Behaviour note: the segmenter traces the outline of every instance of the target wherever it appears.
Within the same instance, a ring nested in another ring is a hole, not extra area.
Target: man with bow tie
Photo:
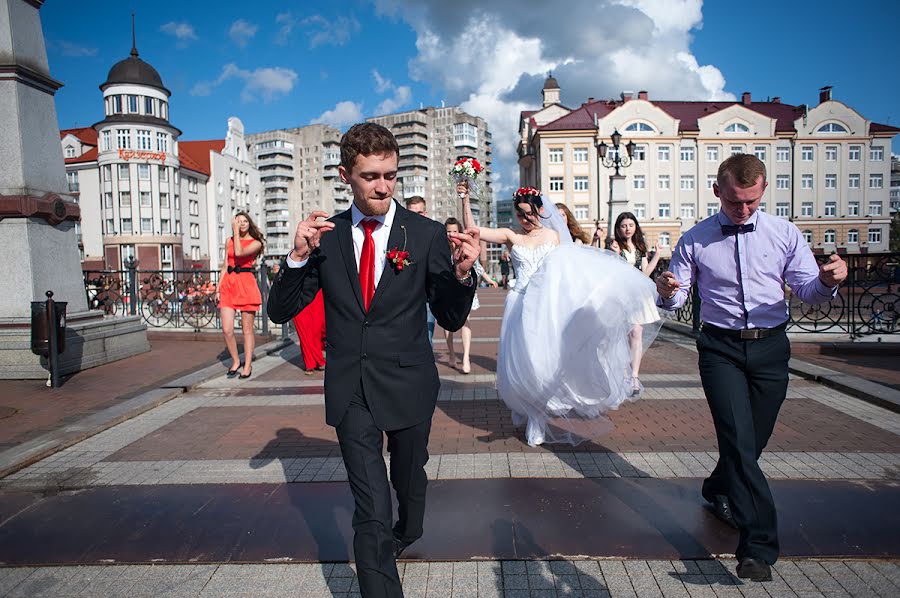
[[[673,253],[669,271],[657,278],[658,306],[671,311],[683,305],[693,284],[699,288],[703,326],[697,341],[701,379],[717,434],[720,458],[713,472],[703,483],[702,494],[719,518],[740,530],[737,552],[737,576],[755,581],[771,580],[771,568],[779,554],[776,511],[772,495],[758,460],[771,435],[787,390],[790,347],[785,330],[789,316],[783,288],[786,282],[794,295],[807,304],[827,303],[836,295],[837,287],[847,276],[847,264],[835,254],[820,268],[798,228],[789,221],[757,211],[767,186],[765,165],[753,155],[737,154],[721,163],[713,189],[722,204],[719,213],[695,225],[681,237]]]

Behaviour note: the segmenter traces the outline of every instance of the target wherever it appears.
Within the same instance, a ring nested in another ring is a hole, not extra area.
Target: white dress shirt
[[[387,245],[396,210],[396,203],[392,200],[388,212],[382,216],[365,216],[357,207],[355,203],[351,204],[352,238],[356,265],[358,272],[363,243],[365,238],[365,232],[360,224],[363,219],[377,220],[381,224],[372,232],[375,256],[374,263],[375,287],[379,284],[386,262]],[[286,259],[288,267],[297,268],[305,266],[308,260],[296,261],[291,258],[289,253]],[[335,234],[331,231],[323,234]]]

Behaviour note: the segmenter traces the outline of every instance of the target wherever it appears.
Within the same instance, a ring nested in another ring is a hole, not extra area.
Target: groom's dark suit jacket
[[[270,319],[278,324],[288,322],[313,299],[319,288],[323,291],[326,317],[327,355],[325,378],[326,422],[333,427],[340,423],[354,394],[361,385],[376,425],[383,430],[396,430],[412,426],[432,417],[439,388],[439,380],[426,324],[426,301],[442,328],[455,332],[466,322],[476,287],[458,283],[454,273],[445,228],[438,223],[409,211],[397,204],[387,249],[406,247],[412,264],[399,271],[387,261],[367,314],[364,308],[351,232],[352,224],[350,209],[333,217],[334,230],[322,234],[320,247],[312,253],[307,264],[301,268],[288,268],[285,260],[271,288],[267,308]]]

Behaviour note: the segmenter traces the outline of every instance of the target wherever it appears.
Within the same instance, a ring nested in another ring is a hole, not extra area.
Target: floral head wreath
[[[541,193],[538,189],[531,187],[519,187],[513,195],[513,198],[516,199],[531,196],[541,197]]]

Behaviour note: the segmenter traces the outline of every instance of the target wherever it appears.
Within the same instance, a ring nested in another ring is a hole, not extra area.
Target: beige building
[[[340,180],[338,173],[341,131],[326,125],[317,124],[299,128],[283,129],[251,134],[248,138],[261,181],[264,219],[263,223],[267,239],[266,256],[272,264],[278,262],[293,246],[294,229],[297,223],[314,211],[320,210],[332,215],[349,209],[352,197],[349,187]]]
[[[794,221],[815,251],[882,252],[888,248],[890,159],[891,140],[900,129],[868,121],[845,103],[832,99],[830,87],[821,90],[818,106],[788,105],[777,98],[755,103],[748,92],[738,101],[703,102],[653,101],[646,92],[624,92],[619,100],[588,101],[574,109],[561,105],[559,84],[550,76],[543,87],[543,108],[521,113],[519,150],[520,184],[538,186],[553,202],[565,202],[582,224],[592,229],[597,222],[606,225],[612,169],[600,167],[596,145],[603,141],[609,145],[613,131],[621,132],[623,146],[629,141],[636,143],[632,162],[614,183],[613,195],[624,200],[613,216],[627,209],[638,217],[648,242],[673,247],[683,231],[720,209],[711,189],[719,163],[734,153],[754,153],[767,165],[769,185],[759,209]]]
[[[440,223],[449,217],[462,218],[461,203],[455,194],[455,184],[450,181],[448,172],[459,157],[474,157],[486,167],[480,178],[481,194],[472,201],[473,216],[478,224],[489,227],[492,222],[492,189],[491,185],[492,139],[487,123],[481,118],[467,114],[457,106],[447,107],[432,107],[370,118],[366,120],[385,126],[394,133],[400,147],[400,159],[396,194],[399,200],[419,195],[426,199],[429,215]]]

